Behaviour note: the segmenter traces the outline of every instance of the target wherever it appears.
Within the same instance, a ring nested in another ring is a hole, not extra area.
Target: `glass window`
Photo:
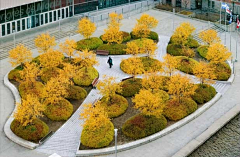
[[[49,14],[49,22],[52,22],[53,18],[52,17],[53,13],[51,11]]]
[[[26,27],[25,22],[27,20],[23,19],[22,19],[22,30],[25,30],[25,25]]]
[[[20,20],[18,20],[17,23],[17,32],[21,31],[20,30],[21,25],[20,24]]]
[[[55,0],[55,9],[57,9],[61,7],[61,0]]]
[[[10,24],[11,23],[7,23],[7,34],[10,34],[11,33]]]
[[[69,13],[70,15],[68,16],[72,17],[73,15],[73,9],[72,8],[74,7],[70,6],[69,7]]]
[[[13,19],[13,8],[9,9],[7,9],[6,12],[6,23],[8,21],[12,21]]]
[[[27,17],[28,15],[28,8],[27,10],[28,6],[27,5],[23,5],[22,7],[21,5],[21,18]]]
[[[45,13],[45,24],[48,23],[48,13]]]
[[[28,10],[27,11],[28,15],[35,15],[35,7],[33,2],[32,4],[28,4]]]
[[[31,23],[30,18],[27,18],[27,29],[29,29],[31,25]]]
[[[66,8],[66,17],[69,17],[68,12],[68,8]]]
[[[45,12],[49,10],[49,4],[48,0],[43,0],[42,3],[42,12]]]
[[[0,24],[3,23],[5,23],[5,16],[6,18],[5,14],[5,10],[0,10]]]
[[[14,10],[14,20],[20,19],[20,7],[15,7]]]
[[[13,22],[12,23],[12,32],[15,31],[16,31],[15,21]]]
[[[42,3],[40,2],[36,2],[35,5],[35,10],[36,14],[38,14],[42,12],[41,9],[42,9],[42,5],[41,7]]]
[[[72,5],[73,4],[73,0],[66,0],[66,4],[68,5]]]
[[[54,10],[55,8],[55,0],[49,0],[49,10]]]
[[[63,7],[67,6],[67,0],[61,0],[61,6]]]
[[[58,20],[61,16],[61,12],[62,11],[58,10]]]
[[[65,9],[62,9],[62,19],[66,18],[65,17]]]
[[[57,19],[56,11],[55,10],[53,16],[54,14],[54,21],[58,20]]]
[[[35,17],[36,16],[31,16],[31,28],[34,28],[36,24]]]
[[[6,34],[5,29],[5,25],[0,26],[2,27],[2,36],[5,36]]]
[[[215,2],[213,0],[212,2],[212,8],[216,7],[215,6]]]
[[[41,18],[40,22],[41,20],[41,25],[45,24],[44,23],[44,16],[43,15],[45,14],[41,14]]]

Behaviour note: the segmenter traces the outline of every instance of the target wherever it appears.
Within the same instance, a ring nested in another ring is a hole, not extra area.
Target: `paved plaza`
[[[169,157],[173,155],[193,139],[200,135],[203,132],[217,120],[235,106],[235,105],[240,104],[239,90],[240,84],[240,61],[235,63],[235,79],[232,85],[221,83],[223,82],[217,82],[214,86],[219,93],[223,94],[219,101],[197,118],[180,128],[167,135],[152,142],[133,149],[118,153],[118,157]],[[68,121],[49,139],[41,146],[34,150],[30,150],[22,147],[9,140],[5,135],[3,131],[3,127],[6,121],[14,109],[14,99],[10,90],[3,85],[3,78],[12,68],[7,59],[2,59],[0,67],[0,77],[1,81],[0,85],[1,89],[0,108],[0,125],[1,129],[0,136],[0,157],[46,157],[54,153],[58,154],[65,157],[74,157],[77,150],[82,128],[81,125],[83,121],[79,119],[79,114],[82,109],[82,105],[78,109]],[[156,58],[162,61],[162,57],[166,54],[166,48],[171,35],[176,27],[183,22],[189,22],[196,27],[196,33],[213,25],[207,22],[203,22],[177,16],[170,13],[154,10],[150,10],[145,13],[153,16],[160,21],[157,28],[153,30],[159,34],[159,40]],[[96,67],[100,75],[100,79],[104,74],[116,77],[120,80],[129,76],[120,70],[120,63],[122,59],[130,57],[128,55],[121,56],[111,56],[113,60],[113,68],[109,69],[107,62],[107,56],[98,56],[98,58],[100,65]],[[139,18],[142,14],[137,14],[123,20],[121,30],[130,32],[136,23],[135,19]],[[227,32],[227,48],[231,45],[231,49],[233,53],[233,59],[235,59],[236,39],[240,38],[239,34],[233,33],[232,34],[231,42],[235,44],[230,44],[230,34]],[[83,103],[89,103],[100,97],[97,91],[93,89]],[[107,26],[99,26],[93,36],[98,36],[102,35]],[[79,35],[76,35],[69,37],[77,41],[83,38]],[[224,43],[225,36],[224,32],[218,34]],[[37,50],[33,48],[34,56],[38,55]],[[115,155],[104,155],[109,157],[113,157]],[[64,38],[59,41],[64,42]],[[240,48],[240,43],[238,43],[238,44]]]

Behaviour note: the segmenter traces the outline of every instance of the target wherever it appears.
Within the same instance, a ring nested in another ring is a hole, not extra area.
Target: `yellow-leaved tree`
[[[78,76],[80,75],[81,77],[81,71],[79,71],[79,67],[75,65],[68,63],[63,63],[63,67],[64,65],[62,73],[64,75],[71,80],[73,80],[73,77]]]
[[[135,43],[137,42],[132,42],[134,41],[130,42],[129,42],[126,44],[127,48],[123,50],[127,51],[126,52],[126,54],[128,54],[137,55],[139,52],[139,48],[137,44]]]
[[[156,42],[155,44],[154,41],[149,39],[144,40],[142,42],[142,46],[141,51],[142,49],[143,53],[146,53],[149,59],[150,56],[151,58],[155,56],[155,52],[157,48]]]
[[[122,14],[118,14],[114,12],[113,12],[109,14],[110,21],[109,22],[108,27],[116,27],[120,28],[121,24],[121,20],[123,19],[123,15]]]
[[[157,72],[152,72],[154,73],[148,73],[143,76],[142,82],[142,86],[144,89],[148,89],[152,91],[153,92],[154,90],[163,89],[164,89],[166,85],[166,81],[167,81],[164,76],[159,75]]]
[[[212,63],[217,64],[223,62],[224,62],[228,59],[229,59],[231,55],[231,51],[230,53],[229,51],[223,44],[219,43],[215,43],[211,45],[210,46],[208,49],[206,57],[208,61],[209,60]]]
[[[38,97],[34,96],[33,94],[29,94],[23,99],[22,99],[21,103],[16,103],[17,107],[17,109],[15,113],[14,114],[14,118],[23,126],[27,126],[27,125],[32,123],[33,120],[41,116],[43,116],[42,112],[45,110],[45,106],[39,102]]]
[[[181,23],[179,27],[176,28],[171,38],[173,43],[174,43],[182,47],[184,47],[188,41],[189,37],[191,37],[191,34],[195,31],[195,27],[189,23],[187,22],[183,22],[185,23]]]
[[[151,30],[149,29],[148,28],[146,25],[141,24],[137,23],[133,29],[132,32],[132,34],[138,38],[147,38],[149,35]]]
[[[92,52],[94,51],[88,51],[86,48],[85,50],[81,51],[83,52],[77,51],[77,55],[78,54],[74,60],[74,63],[80,67],[81,68],[86,67],[84,68],[95,66],[93,65],[97,65],[99,64],[95,53]]]
[[[217,31],[210,29],[208,30],[206,30],[199,33],[199,38],[203,40],[205,43],[205,44],[210,45],[214,43],[220,42],[221,41],[219,37],[218,36]]]
[[[193,69],[193,72],[195,76],[199,79],[201,85],[210,83],[214,83],[216,81],[211,80],[216,78],[214,71],[215,69],[207,63],[203,61],[200,61],[198,65],[197,63]]]
[[[58,66],[59,65],[63,62],[64,56],[61,52],[57,51],[58,50],[49,49],[47,52],[41,55],[40,55],[39,59],[40,63],[43,68],[47,68],[51,69]]]
[[[111,103],[111,98],[113,98],[117,91],[119,94],[121,91],[121,86],[120,84],[116,82],[116,78],[114,77],[104,75],[103,78],[104,79],[97,84],[97,89],[99,90],[100,94],[104,96],[106,99],[106,101],[110,101]]]
[[[55,104],[64,97],[67,97],[68,95],[69,94],[67,89],[68,89],[70,83],[69,78],[65,77],[63,76],[65,75],[59,75],[56,77],[54,77],[49,80],[45,85],[44,89],[43,90],[43,94],[42,94],[44,99],[46,100],[47,99],[51,104]]]
[[[24,68],[21,72],[20,70],[19,73],[21,76],[22,81],[26,82],[31,84],[36,81],[38,74],[39,76],[40,70],[37,64],[35,63],[31,63],[27,62],[24,64]]]
[[[140,58],[135,57],[131,57],[129,58],[125,60],[123,60],[121,64],[125,64],[123,65],[127,68],[124,68],[124,71],[129,74],[131,74],[135,79],[135,77],[137,74],[141,74],[145,72],[143,64]]]
[[[65,53],[68,57],[69,55],[69,60],[71,60],[71,58],[75,56],[75,53],[77,45],[75,41],[74,40],[66,39],[64,43],[62,43],[59,45],[60,47],[61,52]]]
[[[37,38],[35,38],[35,45],[38,49],[40,54],[41,53],[45,53],[46,52],[51,48],[56,45],[55,37],[51,37],[48,33],[43,34],[45,33],[42,34],[37,36]]]
[[[153,93],[149,90],[141,89],[139,93],[134,96],[136,97],[132,98],[132,102],[134,103],[134,108],[139,109],[144,115],[153,116],[159,117],[162,113],[165,106],[165,100],[162,98],[165,96],[161,95],[164,93],[157,93],[159,92]]]
[[[95,32],[96,28],[95,23],[91,22],[91,20],[88,20],[90,19],[84,17],[84,18],[81,19],[78,23],[78,33],[80,33],[85,39],[89,39],[94,32]]]
[[[163,65],[163,69],[165,73],[169,74],[170,78],[178,66],[178,62],[176,58],[175,57],[168,54],[167,53],[164,57],[164,62],[162,63]]]
[[[32,60],[32,52],[26,47],[22,44],[18,44],[20,45],[17,45],[17,47],[9,51],[9,54],[10,62],[13,67],[19,65],[20,63],[21,67],[22,68],[23,68],[23,64],[26,62],[28,62]]]
[[[197,89],[197,86],[194,84],[193,83],[189,77],[185,76],[181,76],[180,74],[175,74],[177,75],[172,76],[168,82],[168,93],[174,96],[172,97],[175,98],[179,103],[181,102],[181,98],[188,97],[189,97],[194,94],[196,89]]]

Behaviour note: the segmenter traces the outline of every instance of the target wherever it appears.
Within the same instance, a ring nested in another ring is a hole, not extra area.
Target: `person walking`
[[[112,59],[110,56],[107,62],[108,63],[110,68],[111,68],[113,64]]]

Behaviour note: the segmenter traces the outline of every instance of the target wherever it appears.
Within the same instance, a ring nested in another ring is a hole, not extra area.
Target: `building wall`
[[[0,0],[0,10],[4,9],[11,8],[25,4],[34,3],[34,2],[43,1],[41,0]]]

